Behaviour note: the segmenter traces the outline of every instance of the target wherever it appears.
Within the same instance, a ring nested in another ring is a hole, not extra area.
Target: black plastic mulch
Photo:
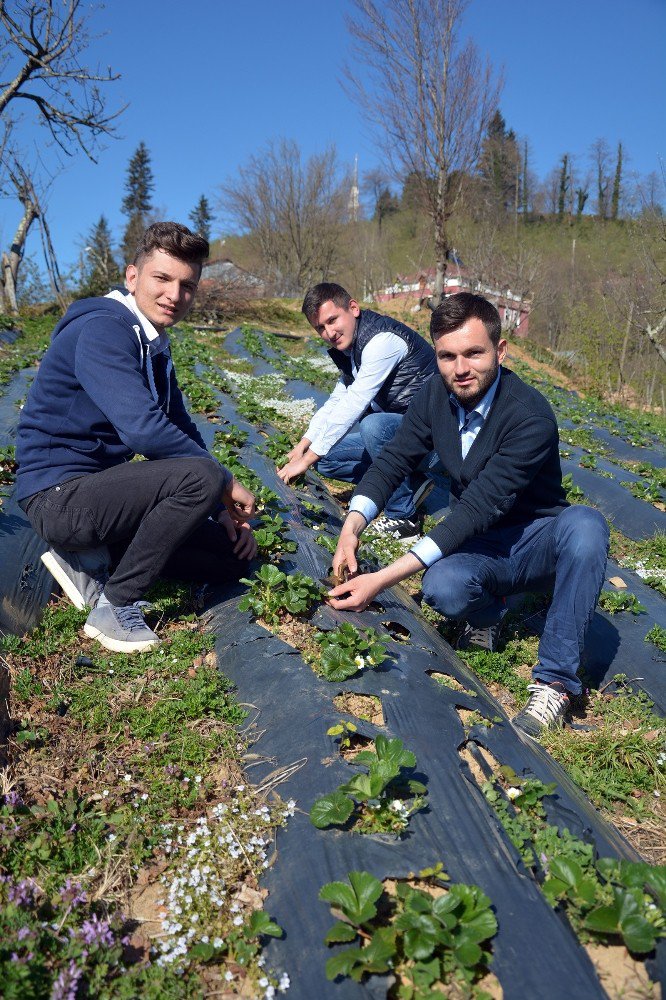
[[[299,811],[278,839],[278,863],[266,874],[269,913],[285,928],[285,940],[271,946],[270,960],[289,971],[295,998],[385,996],[386,983],[372,980],[363,984],[327,982],[324,971],[329,951],[322,942],[332,920],[328,906],[317,899],[318,888],[329,880],[346,878],[349,870],[368,870],[379,878],[401,878],[441,860],[454,881],[478,883],[495,904],[500,929],[493,945],[492,971],[498,976],[506,997],[586,997],[605,996],[589,960],[566,923],[548,906],[481,794],[458,751],[467,741],[487,747],[501,763],[559,786],[548,819],[594,842],[601,856],[635,857],[631,848],[614,829],[603,821],[564,772],[536,743],[521,740],[500,706],[422,617],[416,605],[398,589],[378,595],[382,609],[349,616],[321,606],[312,623],[326,629],[345,619],[395,633],[401,629],[408,639],[391,643],[392,662],[338,686],[317,678],[298,653],[238,612],[235,599],[218,606],[213,624],[221,668],[237,684],[240,699],[255,707],[258,738],[252,749],[252,782],[261,786],[282,772],[286,777],[278,786],[282,798],[294,797]],[[380,729],[354,719],[362,734],[372,736],[378,731],[401,738],[418,759],[417,773],[428,783],[429,809],[411,819],[409,834],[402,840],[361,836],[345,831],[317,831],[306,816],[314,800],[348,779],[351,766],[342,760],[326,730],[344,715],[332,703],[342,690],[375,695],[381,698],[386,724]],[[273,479],[272,465],[246,447],[242,458],[284,499],[298,553],[284,565],[320,578],[327,574],[331,557],[317,544],[292,491]],[[339,522],[338,509],[313,478],[304,497],[320,504],[322,517],[333,530]],[[488,728],[477,724],[466,738],[456,707],[479,711],[489,720],[501,719]],[[449,673],[477,697],[437,685],[430,671]],[[563,993],[561,969],[566,968],[566,988]]]

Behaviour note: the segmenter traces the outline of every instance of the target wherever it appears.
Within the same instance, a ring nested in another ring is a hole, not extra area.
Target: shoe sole
[[[114,652],[128,653],[146,651],[156,647],[160,644],[161,640],[157,638],[153,640],[134,642],[113,639],[107,636],[98,629],[86,623],[84,626],[84,631],[87,636],[98,641],[102,645],[106,648]]]
[[[75,586],[72,581],[49,550],[41,555],[41,560],[52,576],[61,588],[63,592],[77,609],[82,610],[87,606],[82,595]]]
[[[429,482],[425,483],[419,490],[415,491],[414,498],[414,507],[418,510],[427,499],[435,487],[435,483],[433,480],[429,480]]]

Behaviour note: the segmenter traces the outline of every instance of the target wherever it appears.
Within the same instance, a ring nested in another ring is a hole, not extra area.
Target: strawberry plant
[[[472,996],[474,982],[485,972],[490,955],[485,946],[497,931],[497,923],[488,897],[475,885],[453,884],[436,897],[427,891],[399,882],[395,895],[389,895],[380,881],[368,872],[349,872],[348,882],[329,882],[321,888],[318,898],[330,904],[335,915],[341,915],[326,937],[326,944],[353,944],[348,948],[337,952],[327,961],[326,972],[328,980],[347,975],[358,983],[369,974],[394,973],[399,983],[398,997],[421,1000],[440,994],[433,988],[439,985],[457,984],[456,996]],[[438,882],[447,877],[439,874]]]
[[[402,833],[408,825],[409,817],[425,805],[426,787],[409,776],[416,766],[416,756],[406,749],[399,738],[391,739],[379,734],[374,741],[374,750],[363,750],[355,756],[354,763],[367,766],[367,773],[357,774],[333,792],[316,800],[310,812],[311,822],[319,829],[346,824],[352,817],[355,826],[361,833]]]
[[[627,591],[616,592],[614,591],[602,591],[597,605],[609,614],[613,614],[624,611],[629,611],[633,614],[636,615],[647,612],[645,608],[638,600],[634,594]]]
[[[356,674],[367,665],[378,666],[385,660],[387,647],[380,639],[379,634],[373,628],[359,629],[350,623],[344,622],[335,629],[327,632],[319,632],[313,637],[321,648],[321,657],[316,665],[317,672],[328,680],[334,682],[340,682]]]
[[[249,591],[241,599],[238,606],[241,611],[250,610],[255,617],[263,619],[268,625],[277,625],[285,611],[294,615],[301,614],[309,610],[313,603],[321,599],[323,591],[321,587],[307,575],[297,572],[288,576],[274,565],[264,564],[255,574],[254,579],[241,578],[241,581],[249,587]]]
[[[270,459],[279,464],[285,461],[287,453],[292,449],[293,445],[291,437],[283,431],[277,431],[272,434],[261,447],[261,451]]]
[[[295,552],[297,548],[297,543],[286,538],[285,534],[288,529],[285,521],[278,513],[272,514],[265,512],[260,515],[260,524],[252,530],[260,553],[263,556],[277,561],[283,552]]]
[[[560,829],[546,822],[542,801],[554,792],[556,785],[543,785],[540,781],[518,777],[510,768],[500,768],[506,787],[497,780],[485,782],[482,789],[523,860],[539,880],[545,897],[553,907],[561,906],[582,942],[592,939],[607,941],[620,938],[631,952],[642,954],[652,951],[658,939],[666,935],[666,867],[611,859],[595,859],[593,847],[576,837],[567,829]]]

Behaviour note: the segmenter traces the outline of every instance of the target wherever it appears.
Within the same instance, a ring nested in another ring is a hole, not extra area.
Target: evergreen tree
[[[200,199],[194,208],[189,214],[189,218],[194,232],[210,241],[211,235],[211,227],[214,217],[208,201],[205,195],[201,195]]]
[[[397,197],[392,194],[388,186],[384,186],[377,198],[375,208],[374,217],[377,221],[379,230],[381,231],[383,220],[389,216],[399,211],[399,202]]]
[[[82,279],[80,290],[82,297],[106,295],[112,286],[121,282],[121,274],[113,250],[110,230],[106,217],[102,215],[87,237],[87,241],[83,253],[84,262]]]
[[[570,185],[570,179],[569,158],[568,154],[564,154],[562,160],[559,177],[558,200],[558,219],[562,222],[565,212],[566,198]]]
[[[498,109],[490,121],[483,144],[479,165],[480,172],[490,203],[505,213],[520,203],[520,196],[516,197],[520,183],[521,161],[514,130],[507,130],[504,118]]]
[[[618,148],[616,166],[611,202],[611,218],[616,221],[618,217],[621,190],[623,155],[622,143],[620,141]]]
[[[131,262],[138,243],[146,227],[148,214],[153,208],[151,197],[154,187],[154,180],[150,160],[150,154],[145,144],[141,142],[129,162],[125,187],[126,194],[121,207],[124,214],[128,216],[128,223],[123,238],[122,249],[125,263]]]

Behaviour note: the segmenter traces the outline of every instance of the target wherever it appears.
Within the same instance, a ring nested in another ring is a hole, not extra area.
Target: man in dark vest
[[[310,324],[330,346],[329,355],[342,374],[330,398],[314,415],[302,439],[288,455],[288,462],[277,473],[286,484],[314,464],[322,475],[348,482],[358,483],[384,446],[392,440],[414,395],[436,371],[435,355],[431,346],[415,331],[395,319],[361,308],[345,289],[334,283],[319,283],[307,292],[302,309]],[[419,471],[415,470],[400,482],[385,503],[384,516],[374,524],[381,531],[403,539],[416,536],[419,531],[418,507],[429,491],[432,481]],[[358,431],[351,430],[358,421]]]
[[[494,650],[507,596],[533,590],[553,590],[526,705],[513,721],[530,738],[564,721],[582,685],[578,673],[585,638],[604,579],[609,532],[603,515],[589,507],[568,504],[562,483],[556,418],[546,398],[502,365],[507,351],[497,308],[480,296],[462,292],[447,298],[432,312],[431,329],[439,373],[414,399],[395,438],[372,465],[352,499],[333,560],[334,574],[347,567],[353,578],[331,590],[328,600],[336,610],[363,611],[381,590],[425,569],[422,584],[425,601],[446,617],[467,623],[459,645]],[[451,508],[449,514],[397,561],[376,572],[357,575],[359,537],[395,487],[433,448],[450,477]]]

